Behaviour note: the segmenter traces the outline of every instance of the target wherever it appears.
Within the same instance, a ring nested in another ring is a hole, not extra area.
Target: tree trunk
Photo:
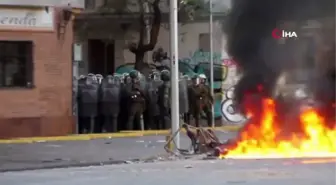
[[[135,69],[139,71],[143,70],[141,69],[144,68],[145,64],[144,60],[145,54],[145,52],[141,51],[137,51],[139,52],[135,53]]]
[[[159,33],[161,25],[161,11],[159,7],[159,4],[160,0],[156,0],[152,3],[153,11],[154,9],[153,16],[153,20],[151,25],[150,36],[150,42],[147,44],[143,44],[145,35],[144,32],[146,28],[146,26],[144,18],[144,13],[145,12],[141,11],[140,20],[139,37],[139,41],[137,45],[133,43],[129,49],[135,56],[135,69],[143,73],[148,73],[149,68],[150,69],[149,65],[144,62],[144,57],[146,52],[151,51],[155,48],[155,46],[157,43]]]

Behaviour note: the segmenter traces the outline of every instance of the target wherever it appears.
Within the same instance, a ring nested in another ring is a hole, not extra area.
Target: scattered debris
[[[230,147],[234,145],[234,143],[232,140],[228,140],[224,142],[221,142],[215,134],[213,130],[211,129],[200,128],[192,126],[187,124],[183,124],[168,140],[164,148],[167,152],[176,156],[184,156],[195,155],[206,154],[208,158],[213,158],[211,159],[218,158],[221,154],[225,154],[226,150]],[[183,129],[185,129],[187,135],[191,141],[191,145],[189,149],[178,149],[178,154],[172,151],[171,146],[174,138],[176,137],[177,133],[181,131]]]
[[[126,165],[127,164],[133,164],[135,162],[129,161],[124,161]]]
[[[191,168],[193,168],[193,166],[189,165],[185,165],[184,167],[188,169]]]

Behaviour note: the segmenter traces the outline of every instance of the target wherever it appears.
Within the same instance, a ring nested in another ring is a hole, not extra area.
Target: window
[[[33,44],[29,41],[0,41],[0,87],[32,87],[32,78],[33,74],[32,61],[32,50]]]

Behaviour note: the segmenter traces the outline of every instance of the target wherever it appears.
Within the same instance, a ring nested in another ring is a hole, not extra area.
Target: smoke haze
[[[313,57],[314,63],[321,67],[314,67],[319,71],[325,72],[316,72],[317,77],[311,74],[310,76],[316,81],[314,88],[321,88],[316,85],[322,83],[327,85],[330,92],[331,88],[334,96],[335,90],[335,77],[331,75],[335,73],[335,0],[233,0],[232,8],[225,28],[228,36],[228,52],[235,60],[243,71],[243,76],[238,83],[236,87],[236,98],[239,103],[242,100],[243,92],[254,88],[259,84],[263,84],[267,96],[271,96],[275,87],[279,75],[295,66],[296,57],[298,52],[303,52],[300,48],[298,43],[303,41],[302,29],[296,27],[291,23],[307,24],[307,20],[317,20],[322,25],[314,31],[321,38],[329,37],[323,41],[315,41],[315,47]],[[291,30],[293,27],[298,34],[299,39],[279,45],[278,41],[271,37],[271,33],[274,28],[286,29]],[[328,37],[322,30],[329,30]],[[323,22],[328,17],[329,22]],[[322,46],[327,49],[321,50]]]

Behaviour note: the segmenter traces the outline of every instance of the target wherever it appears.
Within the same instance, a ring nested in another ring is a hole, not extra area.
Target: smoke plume
[[[228,52],[235,60],[243,72],[243,76],[237,84],[235,94],[238,102],[242,101],[243,95],[245,91],[252,91],[260,84],[262,84],[266,96],[270,96],[273,92],[278,78],[283,72],[294,68],[298,53],[305,52],[300,49],[299,43],[305,41],[302,30],[298,27],[292,28],[292,23],[305,25],[308,20],[317,20],[321,26],[313,31],[316,39],[316,35],[320,38],[330,38],[323,41],[320,39],[315,40],[313,59],[316,64],[310,77],[316,81],[314,88],[321,89],[316,84],[324,83],[323,87],[328,86],[329,90],[333,89],[333,96],[335,92],[335,38],[334,34],[335,30],[335,0],[233,0],[232,8],[226,26],[226,30],[228,38]],[[292,30],[298,33],[298,38],[290,43],[290,41],[283,44],[279,44],[279,40],[272,38],[272,30],[275,28]],[[326,35],[323,30],[329,30],[329,36]],[[324,19],[328,19],[327,24]],[[303,53],[302,56],[308,55]],[[303,59],[304,61],[309,59]]]

